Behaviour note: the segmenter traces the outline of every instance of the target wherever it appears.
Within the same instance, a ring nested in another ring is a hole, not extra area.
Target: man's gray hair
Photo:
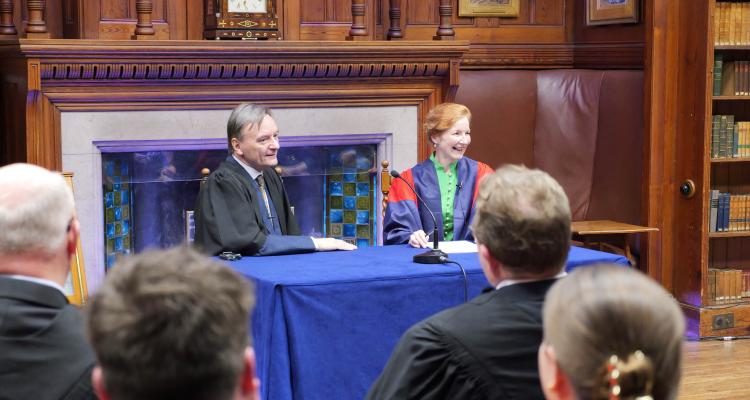
[[[38,166],[27,164],[13,164],[0,168],[0,254],[14,254],[32,252],[54,253],[63,243],[68,229],[74,215],[74,202],[72,192],[61,175]]]
[[[266,115],[273,117],[271,110],[268,107],[249,103],[242,103],[235,108],[230,115],[227,125],[228,148],[230,156],[234,152],[231,143],[232,139],[235,138],[241,141],[243,131],[248,124],[251,126],[259,126]]]
[[[562,187],[546,172],[517,165],[506,165],[484,178],[481,182],[476,204],[476,212],[472,226],[473,233],[478,243],[486,245],[493,257],[511,271],[538,274],[557,272],[565,265],[570,245],[571,232],[570,228],[571,216],[568,199]]]

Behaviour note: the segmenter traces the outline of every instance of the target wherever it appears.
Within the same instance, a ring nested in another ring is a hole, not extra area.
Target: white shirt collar
[[[509,286],[516,284],[523,283],[538,281],[549,279],[547,278],[543,279],[509,279],[501,281],[495,288],[497,290]],[[567,272],[563,270],[560,273],[553,277],[553,279],[558,279],[563,277],[567,275]]]
[[[253,180],[256,180],[258,176],[262,175],[262,172],[257,170],[252,167],[248,165],[241,159],[236,156],[237,155],[232,154],[232,156],[249,174]]]
[[[57,283],[53,281],[46,279],[21,275],[2,275],[9,278],[14,279],[31,282],[51,287],[56,289],[60,291],[65,296],[65,290]]]

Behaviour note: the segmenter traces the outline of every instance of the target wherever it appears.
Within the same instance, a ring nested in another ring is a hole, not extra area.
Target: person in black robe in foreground
[[[469,302],[439,313],[411,327],[399,341],[382,373],[370,389],[366,399],[544,399],[537,368],[537,351],[542,340],[542,307],[546,291],[563,275],[570,244],[570,211],[567,197],[558,183],[545,172],[512,165],[501,168],[485,178],[480,186],[472,228],[478,247],[478,256],[486,277],[493,288]]]
[[[245,103],[235,108],[230,116],[227,127],[230,155],[208,178],[202,186],[197,200],[195,220],[195,246],[212,256],[227,250],[245,255],[271,255],[333,250],[353,250],[355,246],[337,239],[301,236],[281,179],[273,168],[278,163],[277,154],[279,149],[278,128],[268,108]]]

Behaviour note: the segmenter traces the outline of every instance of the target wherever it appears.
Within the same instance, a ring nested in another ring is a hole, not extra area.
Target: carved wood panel
[[[47,0],[44,15],[47,26],[47,30],[50,35],[50,38],[63,38],[62,13],[62,6],[59,0]],[[13,6],[14,10],[13,21],[21,38],[26,27],[26,23],[28,19],[27,6],[27,0],[13,0]]]
[[[63,13],[61,17],[64,22],[66,38],[97,39],[116,40],[131,39],[135,31],[137,19],[135,0],[63,0]],[[152,22],[155,32],[153,39],[174,40],[198,39],[202,38],[202,23],[203,11],[202,0],[153,0]]]
[[[437,25],[439,21],[439,16],[438,12],[439,0],[405,0],[402,4],[403,9],[401,14],[405,16],[404,27],[411,25]]]
[[[228,109],[240,101],[258,101],[276,107],[297,107],[371,105],[404,105],[418,107],[419,127],[428,110],[441,102],[453,100],[457,89],[459,60],[468,49],[468,41],[418,43],[400,42],[387,44],[339,42],[324,45],[308,42],[268,42],[261,46],[235,41],[172,42],[126,41],[99,44],[95,41],[79,43],[56,40],[21,40],[18,48],[0,47],[0,57],[17,56],[17,65],[0,68],[0,89],[5,93],[16,88],[22,93],[8,98],[12,107],[26,107],[26,117],[23,124],[9,124],[12,109],[4,107],[0,128],[7,126],[9,151],[2,155],[3,160],[24,160],[55,169],[61,168],[60,131],[60,111],[80,110]],[[427,156],[429,148],[421,131],[415,133],[421,159]],[[16,86],[9,85],[14,79],[19,82]]]

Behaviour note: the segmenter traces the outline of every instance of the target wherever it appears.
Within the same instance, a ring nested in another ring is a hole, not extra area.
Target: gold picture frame
[[[633,23],[637,23],[639,14],[639,0],[586,0],[586,24],[590,26],[610,24]]]
[[[78,306],[82,306],[86,304],[88,295],[85,268],[83,258],[83,254],[80,237],[76,246],[76,253],[71,257],[70,272],[64,286],[65,295],[70,303]],[[63,175],[72,192],[73,190],[73,172],[64,172]]]
[[[464,17],[488,17],[492,16],[503,17],[516,17],[519,15],[520,5],[520,0],[459,0],[459,6],[458,15]]]

